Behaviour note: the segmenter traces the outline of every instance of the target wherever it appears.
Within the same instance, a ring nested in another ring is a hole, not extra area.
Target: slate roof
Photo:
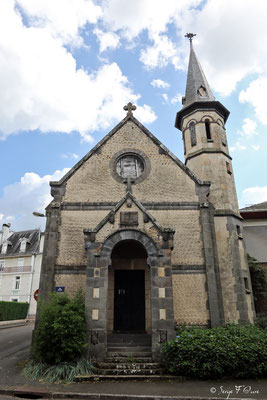
[[[7,240],[7,241],[12,244],[8,246],[7,251],[5,254],[1,254],[2,246],[1,244],[0,248],[0,258],[5,258],[9,256],[14,256],[18,255],[23,256],[34,254],[39,252],[39,248],[41,231],[38,229],[36,230],[29,230],[16,232],[11,235]],[[27,243],[25,252],[20,252],[20,239],[23,239],[21,238],[25,238],[31,243]]]
[[[264,202],[256,204],[240,209],[240,211],[260,211],[267,210],[267,201],[265,202]]]
[[[215,97],[214,97],[207,80],[200,64],[194,50],[192,42],[190,44],[190,53],[188,69],[186,89],[185,99],[183,103],[184,108],[195,102],[203,101],[204,102],[211,101],[215,101]],[[199,92],[199,88],[203,87],[206,92],[205,95],[201,95],[201,92]]]

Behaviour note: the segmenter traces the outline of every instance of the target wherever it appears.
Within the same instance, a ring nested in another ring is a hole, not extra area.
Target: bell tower
[[[195,34],[189,33],[185,36],[190,40],[190,53],[185,97],[182,98],[182,109],[177,113],[175,127],[182,131],[184,145],[185,163],[190,170],[200,179],[211,183],[209,196],[207,198],[207,203],[213,210],[215,235],[216,241],[215,245],[217,249],[225,322],[253,322],[255,313],[250,279],[242,233],[242,219],[239,213],[239,209],[232,166],[232,159],[229,153],[225,128],[225,124],[230,113],[220,102],[215,99],[194,50],[192,40]]]

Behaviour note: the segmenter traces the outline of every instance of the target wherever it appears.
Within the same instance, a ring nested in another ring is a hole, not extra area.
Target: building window
[[[118,160],[116,164],[116,170],[117,174],[123,178],[127,178],[129,176],[134,179],[137,178],[142,175],[142,174],[144,170],[144,164],[142,160],[136,155],[125,155],[118,159]]]
[[[226,162],[226,165],[227,173],[231,175],[232,173],[232,171],[231,166],[229,162]]]
[[[196,123],[192,122],[189,124],[190,136],[191,142],[191,146],[195,146],[196,144],[196,135],[195,124]]]
[[[205,125],[206,133],[207,140],[211,140],[212,139],[211,137],[210,126],[210,122],[207,118],[205,121]]]
[[[251,292],[249,286],[248,278],[246,277],[244,277],[244,281],[245,289],[246,293],[250,293]]]
[[[24,265],[24,258],[19,258],[18,261],[18,267],[23,267]]]
[[[13,302],[18,302],[18,298],[11,298],[10,300]]]
[[[2,272],[4,270],[5,262],[4,260],[0,260],[0,272]]]
[[[20,276],[16,276],[15,279],[15,283],[14,288],[15,290],[19,290],[20,288],[21,277]]]
[[[238,225],[236,225],[236,227],[238,239],[242,239],[243,238],[241,230],[241,227]]]

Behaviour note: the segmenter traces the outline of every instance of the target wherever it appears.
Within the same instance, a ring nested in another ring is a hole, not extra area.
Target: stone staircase
[[[75,377],[77,381],[106,380],[146,380],[173,379],[173,377],[165,375],[164,370],[159,363],[155,363],[152,359],[151,342],[151,335],[143,334],[128,334],[116,333],[108,336],[107,352],[107,356],[104,362],[100,362],[96,364],[96,368],[93,375]]]

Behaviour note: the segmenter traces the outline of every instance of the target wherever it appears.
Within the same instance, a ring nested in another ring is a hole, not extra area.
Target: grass
[[[92,374],[93,366],[88,360],[82,359],[76,362],[70,363],[65,362],[57,365],[49,365],[44,363],[38,362],[31,360],[27,363],[23,370],[23,374],[27,377],[33,380],[39,380],[41,379],[46,382],[49,383],[66,382],[64,383],[73,382],[75,377],[78,375]]]

